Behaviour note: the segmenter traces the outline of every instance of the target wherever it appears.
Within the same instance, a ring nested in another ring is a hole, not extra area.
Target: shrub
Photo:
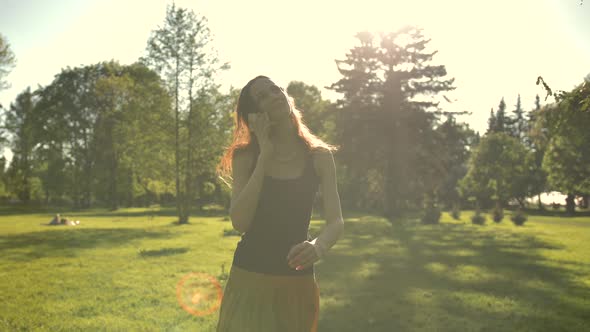
[[[440,220],[441,214],[440,208],[436,206],[430,206],[425,209],[425,210],[423,215],[421,221],[426,224],[438,224]]]
[[[493,209],[492,214],[492,215],[494,222],[499,223],[503,220],[504,216],[503,210],[502,207],[498,206],[497,206]]]
[[[461,211],[458,207],[457,205],[454,205],[452,210],[451,213],[452,218],[456,220],[460,220],[460,217]]]
[[[486,219],[485,215],[481,214],[482,213],[478,210],[477,209],[475,213],[471,218],[471,220],[473,224],[481,225],[485,224],[486,220]]]
[[[521,211],[523,210],[518,209],[511,217],[512,222],[517,226],[521,226],[526,222],[527,218],[527,216]]]

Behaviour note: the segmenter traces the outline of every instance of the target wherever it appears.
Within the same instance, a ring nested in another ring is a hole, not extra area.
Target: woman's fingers
[[[317,260],[317,259],[313,254],[305,258],[299,263],[293,265],[292,267],[298,270],[300,270],[308,268],[314,264]]]
[[[303,250],[297,254],[291,259],[288,260],[288,264],[293,268],[295,268],[299,266],[305,266],[311,264],[313,264],[318,259],[316,254],[315,251],[311,245],[311,244],[305,246],[304,250]]]
[[[305,248],[304,243],[299,243],[291,248],[288,254],[287,259],[287,260],[291,261],[292,258],[294,258]]]

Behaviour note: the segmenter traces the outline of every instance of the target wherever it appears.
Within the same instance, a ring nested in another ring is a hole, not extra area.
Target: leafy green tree
[[[227,202],[227,196],[223,196],[222,191],[223,183],[216,177],[215,168],[225,146],[229,144],[228,140],[231,136],[231,130],[233,126],[233,114],[236,104],[239,90],[231,89],[228,94],[223,94],[213,87],[206,91],[200,91],[193,101],[193,107],[199,111],[194,113],[194,117],[191,125],[195,142],[192,146],[192,160],[190,166],[193,170],[194,182],[194,189],[191,193],[190,200],[196,203],[197,207],[201,208],[206,204],[214,201]]]
[[[535,101],[535,108],[529,111],[527,115],[527,134],[526,132],[524,143],[528,150],[532,152],[527,156],[528,158],[527,162],[529,175],[528,187],[529,191],[528,196],[530,197],[537,196],[537,203],[540,210],[544,209],[541,199],[541,193],[546,192],[547,182],[547,173],[543,170],[542,165],[547,144],[546,129],[539,126],[540,122],[535,121],[541,111],[540,97],[536,94]]]
[[[586,195],[590,193],[590,144],[590,135],[588,129],[590,125],[590,82],[586,81],[570,92],[562,94],[555,105],[543,108],[538,115],[538,127],[545,129],[544,136],[547,141],[547,147],[543,160],[542,166],[548,175],[548,186],[553,189],[567,194],[566,209],[569,214],[573,214],[575,210],[575,204],[574,199],[576,195]]]
[[[36,132],[39,137],[36,154],[41,166],[40,177],[48,201],[52,198],[62,201],[66,198],[72,201],[75,208],[88,207],[96,200],[116,209],[121,203],[131,205],[137,197],[156,199],[159,194],[169,192],[171,152],[172,114],[170,110],[170,99],[157,74],[141,64],[122,66],[112,61],[82,67],[65,69],[57,75],[53,82],[39,91],[39,99],[36,109],[36,118],[39,125]]]
[[[505,133],[492,133],[483,137],[477,147],[470,156],[467,174],[460,182],[461,194],[465,197],[474,197],[480,203],[489,206],[492,201],[499,206],[504,206],[509,199],[526,197],[526,190],[523,185],[527,179],[526,161],[527,152],[522,143]]]
[[[100,77],[104,77],[110,69],[107,63],[88,66],[62,69],[60,73],[56,75],[52,83],[41,90],[37,114],[37,118],[40,124],[39,135],[44,138],[39,142],[39,152],[46,157],[63,153],[62,157],[65,162],[63,178],[65,179],[65,190],[72,202],[74,208],[85,208],[90,206],[93,198],[94,165],[95,157],[92,147],[95,130],[95,123],[98,116],[97,102],[95,98],[95,86]],[[60,184],[55,183],[59,188]],[[57,191],[61,190],[55,187]]]
[[[5,78],[15,65],[16,60],[14,54],[10,48],[10,46],[4,36],[0,33],[0,92],[4,89],[9,88],[9,83],[5,79]],[[0,129],[0,151],[4,149],[4,145],[6,144],[7,140],[6,134],[4,129]],[[0,104],[0,111],[3,110],[3,106],[4,105]]]
[[[9,87],[8,82],[4,80],[6,76],[10,73],[16,62],[15,56],[10,47],[10,45],[4,36],[0,33],[0,91]]]
[[[35,167],[34,158],[34,151],[37,138],[35,135],[35,118],[34,114],[35,102],[35,98],[29,87],[18,95],[14,103],[11,103],[10,108],[7,110],[4,127],[11,136],[11,145],[13,156],[8,173],[10,180],[12,189],[25,204],[31,200],[32,180]]]
[[[323,139],[329,141],[333,140],[335,127],[335,116],[333,108],[329,101],[322,99],[321,92],[316,86],[308,85],[303,82],[295,81],[288,83],[287,92],[295,101],[296,107],[302,111],[305,123],[313,132]]]
[[[112,74],[97,81],[95,94],[99,111],[95,127],[94,146],[96,161],[97,177],[102,180],[97,185],[97,189],[102,188],[102,196],[109,204],[112,209],[117,209],[122,202],[128,206],[134,205],[135,197],[148,194],[150,180],[171,181],[171,173],[165,171],[172,167],[171,147],[173,122],[172,115],[169,111],[169,98],[156,73],[141,64],[136,64],[129,66],[120,66],[115,63],[110,63],[113,67]]]
[[[218,65],[218,59],[215,53],[211,51],[209,43],[211,39],[210,32],[206,25],[206,19],[197,15],[193,12],[183,8],[177,8],[174,4],[168,6],[163,26],[153,31],[146,48],[147,54],[142,61],[159,73],[167,84],[170,92],[174,97],[175,127],[175,164],[177,211],[180,223],[188,223],[191,198],[193,194],[193,160],[193,153],[197,140],[193,124],[196,110],[193,104],[195,91],[208,91],[213,85],[214,74],[219,70],[228,69],[228,64]],[[181,136],[186,137],[181,141]]]
[[[467,124],[457,123],[454,115],[449,115],[445,121],[435,129],[440,135],[440,147],[444,150],[443,157],[439,161],[444,169],[446,174],[440,187],[438,188],[437,195],[442,203],[448,208],[459,205],[461,200],[460,193],[458,189],[459,181],[464,177],[467,172],[467,165],[470,152],[470,148],[474,145],[475,137],[475,133]]]

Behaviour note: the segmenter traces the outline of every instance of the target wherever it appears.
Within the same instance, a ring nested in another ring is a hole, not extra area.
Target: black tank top
[[[314,266],[298,271],[288,265],[287,256],[291,247],[306,240],[311,240],[308,230],[312,212],[313,204],[318,189],[319,179],[314,168],[311,153],[305,152],[305,167],[302,175],[292,179],[279,179],[265,175],[256,211],[249,230],[241,236],[234,254],[233,265],[254,272],[277,275],[301,275],[314,274]]]

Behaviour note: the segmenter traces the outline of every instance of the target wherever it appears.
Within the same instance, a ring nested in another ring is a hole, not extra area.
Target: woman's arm
[[[320,171],[321,182],[320,182],[324,208],[324,212],[326,220],[326,225],[317,238],[311,241],[319,258],[323,257],[328,250],[338,241],[342,233],[344,225],[341,209],[340,200],[337,188],[337,183],[335,165],[332,152],[328,151],[317,154]]]
[[[264,165],[262,153],[259,156],[254,171],[249,175],[249,170],[254,161],[254,157],[251,152],[241,151],[244,153],[235,153],[232,162],[232,175],[233,179],[231,203],[229,212],[233,227],[239,232],[244,233],[249,229],[257,207],[264,178]]]
[[[332,153],[329,151],[318,153],[317,156],[318,171],[320,178],[320,183],[323,199],[326,221],[326,225],[321,231],[319,236],[311,241],[305,241],[292,247],[288,253],[287,260],[290,267],[298,270],[308,268],[325,255],[328,250],[336,243],[342,234],[344,225],[337,187],[335,165]]]

